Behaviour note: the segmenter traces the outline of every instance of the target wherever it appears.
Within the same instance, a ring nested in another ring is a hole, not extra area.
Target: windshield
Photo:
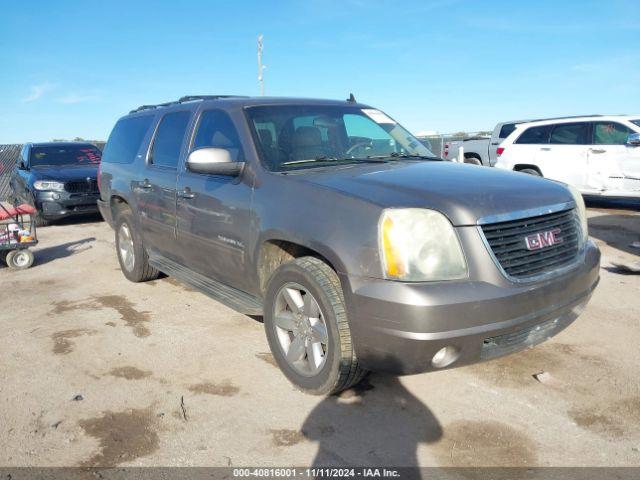
[[[432,159],[439,160],[434,154],[405,129],[380,111],[373,109],[365,109],[348,106],[279,105],[250,107],[246,109],[249,121],[254,131],[264,163],[271,171],[276,171],[323,166],[341,163]]]
[[[99,164],[101,157],[101,151],[95,147],[87,145],[64,145],[62,146],[52,146],[32,147],[30,154],[30,166],[46,166],[79,165],[95,165]]]
[[[634,119],[636,120],[631,120],[631,122],[638,126],[640,126],[640,119]]]

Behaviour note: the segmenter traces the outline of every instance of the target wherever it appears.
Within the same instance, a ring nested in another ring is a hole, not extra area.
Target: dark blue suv
[[[101,152],[94,144],[75,142],[50,142],[46,143],[27,143],[23,147],[11,177],[10,183],[15,199],[19,202],[27,202],[33,204],[38,210],[37,223],[40,227],[52,221],[73,215],[97,212],[97,200],[99,196],[97,180],[98,169],[101,158]]]

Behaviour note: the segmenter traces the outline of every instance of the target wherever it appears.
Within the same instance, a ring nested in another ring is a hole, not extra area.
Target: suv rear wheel
[[[279,267],[269,281],[266,294],[264,324],[269,345],[277,363],[287,378],[298,388],[308,393],[322,395],[336,393],[357,384],[368,372],[360,368],[353,348],[341,285],[335,272],[324,262],[314,257],[301,257]]]
[[[156,279],[159,275],[159,271],[149,265],[147,254],[139,234],[135,229],[130,210],[124,210],[119,213],[116,223],[115,236],[117,254],[121,269],[126,278],[133,282],[142,282]]]

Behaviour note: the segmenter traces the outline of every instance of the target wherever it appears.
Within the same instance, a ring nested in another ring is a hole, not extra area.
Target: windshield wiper
[[[316,157],[313,159],[293,160],[293,161],[284,162],[280,165],[289,165],[309,163],[318,162],[352,162],[357,163],[361,162],[366,163],[386,163],[385,157],[362,157],[346,157],[328,156],[322,155]]]
[[[432,160],[439,161],[443,160],[440,157],[424,155],[418,154],[400,153],[396,152],[392,152],[388,157],[397,158],[403,158],[421,160]]]

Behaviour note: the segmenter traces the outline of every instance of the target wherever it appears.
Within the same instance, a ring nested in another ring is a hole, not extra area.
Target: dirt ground
[[[232,311],[168,277],[144,284],[131,284],[121,274],[115,255],[112,230],[98,219],[80,220],[41,229],[36,266],[20,273],[0,266],[0,466],[142,465],[147,466],[305,466],[321,464],[455,466],[627,466],[640,464],[640,275],[622,275],[609,267],[613,261],[640,259],[640,251],[627,246],[640,238],[640,204],[599,204],[590,207],[590,231],[603,252],[601,283],[586,311],[574,324],[551,341],[520,354],[469,367],[403,378],[373,374],[362,385],[337,397],[318,398],[295,391],[274,365],[260,321]]]

